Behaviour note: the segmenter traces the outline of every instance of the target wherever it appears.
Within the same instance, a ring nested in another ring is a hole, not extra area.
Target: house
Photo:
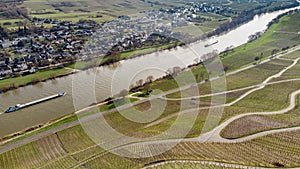
[[[5,76],[11,74],[12,74],[12,69],[6,66],[4,67],[0,67],[0,76]]]
[[[27,64],[24,62],[18,62],[15,66],[14,64],[13,71],[15,72],[27,70],[28,68]]]
[[[0,58],[0,66],[2,66],[6,65],[6,61],[5,58]]]

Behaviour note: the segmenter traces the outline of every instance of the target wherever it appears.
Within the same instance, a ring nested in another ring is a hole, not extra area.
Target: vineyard
[[[233,139],[242,137],[260,132],[278,128],[286,128],[290,127],[299,126],[300,124],[300,113],[299,102],[298,100],[296,108],[289,112],[284,114],[274,115],[263,115],[257,116],[255,115],[251,116],[247,116],[233,122],[224,129],[222,135],[223,137]],[[283,85],[293,90],[293,87],[289,86],[293,83],[288,84],[276,86],[271,86],[269,87],[274,87],[272,90],[277,92],[274,92],[273,100],[275,100],[274,96],[278,94],[278,91],[280,95],[281,96],[285,96],[279,91],[283,91]],[[299,83],[295,83],[297,84],[293,84],[297,88],[299,85]],[[285,103],[279,103],[278,104],[282,105]],[[243,130],[237,130],[241,128],[243,128]],[[264,93],[263,91],[260,92]],[[246,98],[245,101],[247,100]]]
[[[123,106],[122,112],[114,111],[105,111],[115,106],[111,104],[99,109],[107,123],[113,130],[123,135],[114,137],[113,132],[105,132],[107,128],[101,126],[103,121],[99,121],[101,115],[89,112],[82,112],[78,118],[83,121],[73,121],[72,125],[52,130],[48,129],[46,135],[33,137],[33,142],[19,140],[19,145],[0,154],[0,169],[26,169],[35,168],[48,169],[87,168],[91,169],[106,168],[110,169],[121,168],[155,168],[159,169],[188,168],[218,169],[268,167],[279,168],[300,167],[300,128],[292,128],[300,125],[300,110],[299,106],[300,78],[299,73],[300,69],[299,56],[300,46],[296,46],[287,56],[268,59],[256,65],[248,65],[240,71],[232,72],[226,78],[227,92],[211,95],[211,84],[216,83],[221,83],[222,79],[197,85],[193,85],[181,93],[177,91],[166,96],[166,98],[156,97],[139,98],[141,102],[133,106]],[[100,142],[92,139],[108,137],[105,145],[112,142],[117,146],[109,147],[110,152],[96,144]],[[239,47],[229,57],[244,53],[242,48],[254,50],[255,44],[250,42],[249,46]],[[141,123],[131,120],[123,115],[137,116],[149,121]],[[159,83],[166,85],[161,88],[173,87],[174,81],[168,79]],[[284,31],[288,30],[286,23],[281,26],[276,24],[274,29]],[[228,97],[223,103],[213,102],[215,97]],[[202,68],[198,67],[192,71],[199,77],[200,73],[204,73]],[[141,139],[162,134],[161,138],[150,138],[140,143]],[[190,127],[187,134],[181,137],[176,135]],[[134,137],[138,141],[126,142],[126,136]],[[267,48],[268,53],[272,48],[266,46],[258,46],[261,50]],[[274,39],[284,36],[280,33],[274,33]],[[182,139],[180,143],[172,147],[172,142]],[[207,123],[207,117],[211,117],[215,123]],[[169,133],[165,132],[175,126],[175,131]],[[248,135],[251,139],[240,141],[235,141],[245,138]],[[269,39],[270,33],[266,33],[262,36]],[[187,74],[183,73],[178,77],[184,79]],[[282,20],[285,21],[294,16],[287,16]],[[157,119],[151,120],[152,115],[157,115]],[[288,40],[296,35],[287,35]],[[270,45],[275,42],[271,40],[266,44]],[[246,56],[238,56],[237,61]],[[277,129],[289,129],[282,132]],[[175,123],[180,118],[185,120]],[[291,26],[294,31],[299,28]],[[249,57],[254,54],[248,51]],[[203,74],[202,78],[206,78],[207,74]],[[287,45],[293,45],[294,40]],[[233,67],[239,67],[237,62]],[[154,82],[154,88],[159,82]],[[214,89],[214,92],[224,92],[220,91]],[[200,91],[195,94],[195,89]],[[162,154],[160,150],[166,150]],[[135,115],[136,110],[140,111]],[[210,137],[205,137],[211,133]],[[224,55],[226,64],[227,59]],[[89,119],[85,121],[81,119]]]
[[[211,161],[232,164],[239,164],[247,166],[276,167],[298,167],[300,158],[300,131],[276,134],[254,140],[249,142],[232,144],[210,143],[188,142],[181,143],[172,149],[160,155],[151,158],[137,159],[133,159],[123,158],[109,153],[109,154],[97,157],[91,160],[87,160],[84,164],[93,168],[99,168],[99,167],[107,164],[107,161],[113,161],[118,165],[112,167],[123,168],[129,167],[133,168],[150,165],[159,162],[177,160],[188,160]],[[159,149],[163,146],[167,146],[167,144],[160,144],[144,145],[148,148],[146,153],[150,154]],[[131,149],[135,149],[134,144]]]
[[[228,167],[215,165],[211,164],[212,165],[206,164],[202,164],[199,162],[200,163],[193,162],[189,163],[189,162],[184,163],[178,162],[173,162],[175,163],[165,164],[164,164],[160,166],[150,167],[148,168],[163,169],[176,169],[193,168],[210,169],[232,169],[232,167]],[[237,169],[242,168],[240,167],[233,167]]]
[[[81,127],[77,126],[70,129],[73,132],[66,132],[67,130],[49,136],[0,155],[0,168],[36,168],[40,167],[45,168],[61,168],[63,169],[72,167],[83,168],[87,167],[94,168],[136,168],[146,166],[160,161],[179,160],[189,160],[212,161],[233,164],[239,164],[247,166],[257,166],[272,167],[276,166],[295,167],[299,165],[300,155],[300,131],[296,131],[292,132],[275,134],[267,136],[243,143],[226,144],[218,143],[182,142],[170,150],[160,155],[149,158],[137,159],[125,158],[106,152],[102,149],[94,144],[84,132]],[[153,144],[144,143],[148,150],[144,152],[150,154],[164,147],[168,147],[167,143]],[[129,148],[119,149],[118,152],[126,153],[126,150],[130,149],[138,152],[141,145],[137,146],[133,144]],[[179,166],[197,166],[201,164],[169,164],[164,167]]]
[[[66,155],[67,153],[59,139],[57,135],[55,134],[54,134],[34,142],[5,153],[1,154],[0,159],[0,167],[3,168],[35,168],[59,157]],[[66,166],[70,165],[75,162],[75,160],[71,158],[67,158],[62,164],[66,165]],[[10,161],[14,161],[13,163]]]
[[[291,59],[295,59],[299,57],[300,50],[296,50],[298,51],[295,51],[291,53],[288,55],[283,56],[282,58]]]
[[[269,167],[294,167],[299,165],[300,155],[300,131],[275,134],[242,143],[203,143],[192,141],[186,141],[179,144],[175,147],[164,153],[153,157],[138,159],[128,158],[124,158],[108,152],[96,145],[94,141],[89,137],[81,126],[74,126],[20,147],[4,153],[0,155],[0,168],[60,168],[138,168],[165,161],[180,160],[212,161],[219,163],[227,163],[233,165],[258,166]],[[225,107],[222,121],[241,113],[250,112],[282,109],[289,104],[289,94],[298,89],[299,89],[300,81],[292,81],[283,83],[269,85],[262,89],[254,92],[232,106]],[[288,127],[285,125],[296,125],[299,118],[295,118],[292,124],[288,123],[288,117],[298,117],[298,107],[285,115],[262,116],[244,117],[226,127],[222,135],[226,138],[235,138],[274,128]],[[148,123],[144,124],[133,123],[118,113],[105,114],[105,118],[112,128],[126,135],[137,137],[148,137],[163,133],[166,130],[173,124],[177,116],[162,121],[156,125],[145,127]],[[162,102],[160,98],[153,102],[161,106],[166,106],[160,119],[170,116],[179,111],[182,105],[184,105],[183,110],[188,110],[201,107],[198,100],[175,100]],[[168,147],[167,141],[159,144],[148,144],[146,143],[142,146],[133,144],[117,150],[128,155],[128,148],[137,152],[141,152],[146,146],[147,150],[145,155],[155,154],[159,149]],[[291,64],[291,61],[281,60],[273,60],[265,67],[258,68],[268,70],[265,74],[261,72],[261,76],[255,83],[262,82],[265,78],[278,72]],[[206,119],[208,111],[207,108],[199,111],[194,125],[186,137],[189,138],[199,137]],[[198,163],[167,163],[157,168],[178,168],[188,166],[201,166],[204,164]],[[149,102],[146,102],[133,107],[141,111],[156,113],[160,109],[151,109]],[[250,90],[243,90],[236,92],[228,94],[233,101]],[[229,79],[243,79],[248,76],[244,71],[231,76]],[[189,123],[193,117],[188,114],[183,114]],[[297,65],[286,71],[295,71],[299,65]],[[97,128],[91,133],[98,134],[102,134]],[[96,119],[90,122],[89,126],[95,126]],[[183,123],[176,127],[183,128],[188,124]],[[130,113],[133,108],[127,108],[124,112]],[[165,139],[173,138],[173,135],[166,135]],[[213,165],[204,165],[205,168],[213,168]],[[243,81],[240,86],[233,86],[232,89],[243,86]],[[254,69],[248,70],[252,73],[258,71]],[[251,120],[256,122],[251,125]]]
[[[290,93],[299,89],[300,83],[299,81],[293,81],[291,82],[283,83],[266,86],[265,88],[257,91],[251,94],[244,99],[234,105],[235,106],[252,108],[253,112],[262,111],[273,111],[280,110],[286,107],[289,103],[289,97]]]
[[[292,63],[292,61],[284,60],[275,60],[259,65],[255,67],[226,77],[226,88],[228,91],[231,90],[242,88],[258,84],[262,82],[268,77],[279,72],[281,70]],[[211,94],[211,84],[215,85],[220,83],[223,84],[224,79],[217,79],[217,80],[203,84],[199,85],[199,94],[194,92],[196,90],[194,89],[189,89],[179,92],[167,95],[168,98],[172,98],[189,97],[207,94]]]
[[[300,63],[298,62],[294,67],[286,71],[282,76],[275,79],[272,81],[276,81],[289,79],[300,78],[299,74],[300,68]],[[297,51],[298,56],[299,58],[300,51]]]

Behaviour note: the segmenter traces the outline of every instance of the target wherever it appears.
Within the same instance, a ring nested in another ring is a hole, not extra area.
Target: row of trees
[[[263,57],[264,53],[262,52],[261,51],[260,56],[257,56],[253,59],[258,62],[258,61],[261,62],[261,60]],[[273,58],[280,50],[278,49],[273,49],[271,52],[271,57]],[[283,51],[290,49],[289,48],[291,47],[288,46],[281,49]]]
[[[13,0],[11,1],[0,1],[0,10],[2,13],[2,17],[8,18],[11,19],[25,18],[29,20],[30,20],[30,18],[27,11],[26,7],[19,7],[22,5],[23,1],[24,0]]]
[[[0,26],[0,40],[8,39],[11,40],[15,38],[24,36],[28,35],[37,34],[41,31],[46,30],[42,27],[37,27],[34,25],[26,26],[29,24],[25,23],[20,23],[18,29],[14,30],[8,30],[7,28]]]
[[[149,94],[150,84],[154,79],[155,78],[151,75],[149,75],[146,79],[146,81],[143,80],[145,79],[141,79],[137,81],[136,82],[136,86],[135,84],[131,84],[129,87],[130,90],[133,91],[139,89],[141,87],[145,87],[143,88],[147,89],[147,94]],[[125,89],[121,90],[123,91],[120,91],[119,95],[120,97],[125,98],[127,96],[128,96],[129,91]],[[109,102],[108,104],[109,104],[113,102]]]

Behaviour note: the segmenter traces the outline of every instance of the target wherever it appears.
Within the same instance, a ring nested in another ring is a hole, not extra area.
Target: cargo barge
[[[9,113],[20,110],[21,109],[31,106],[33,106],[33,105],[48,101],[56,98],[61,97],[65,95],[65,92],[62,92],[58,93],[58,94],[43,98],[38,100],[23,104],[18,104],[14,106],[9,107],[5,112],[5,113]]]
[[[216,44],[220,42],[218,40],[214,42],[209,44],[206,44],[205,47],[208,47]]]

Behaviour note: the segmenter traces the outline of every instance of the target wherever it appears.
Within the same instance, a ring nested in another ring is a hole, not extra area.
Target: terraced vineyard
[[[13,168],[34,168],[67,154],[67,153],[61,142],[56,134],[55,134],[36,141],[25,146],[23,146],[8,152],[2,154],[0,158],[0,167],[3,168],[8,168],[6,167],[10,166]],[[76,161],[72,158],[67,158],[62,164],[65,166],[69,166]],[[12,165],[11,161],[15,161]]]
[[[165,161],[180,160],[188,160],[211,161],[233,164],[239,164],[247,166],[277,167],[280,166],[291,167],[295,167],[299,166],[300,154],[300,131],[276,134],[275,134],[250,141],[249,142],[233,144],[209,143],[189,142],[181,143],[172,149],[158,156],[141,159],[132,159],[124,158],[111,154],[104,155],[86,162],[86,164],[95,168],[106,165],[110,158],[117,162],[119,168],[124,168],[128,167],[132,168],[149,165]],[[147,145],[148,149],[147,153],[151,154],[163,146],[167,146],[167,144],[162,143],[160,144],[151,144]],[[134,144],[130,149],[135,149]]]
[[[215,165],[203,164],[200,163],[200,164],[192,162],[188,163],[190,162],[183,163],[179,162],[173,162],[175,163],[165,164],[161,165],[163,166],[158,166],[152,167],[150,168],[163,169],[178,169],[189,168],[193,168],[210,169],[230,169],[233,167],[227,167]],[[236,167],[237,169],[240,167]]]
[[[250,86],[258,84],[265,80],[268,77],[276,73],[277,73],[285,67],[291,64],[292,62],[293,61],[285,60],[273,60],[275,61],[268,62],[257,66],[257,67],[247,70],[244,71],[237,74],[229,75],[231,76],[226,77],[226,86],[227,90],[232,90]],[[189,97],[207,94],[211,94],[211,87],[212,83],[214,84],[223,83],[223,82],[222,78],[218,80],[213,81],[215,82],[210,82],[203,84],[199,85],[199,94],[194,92],[196,90],[194,89],[189,89],[179,92],[168,95],[167,96],[168,98],[172,98]]]
[[[290,31],[297,31],[300,14],[285,16],[281,21],[283,25],[276,24],[259,40],[246,46],[236,48],[235,52],[224,58],[226,64],[233,63],[231,68],[241,67],[240,63],[248,63],[242,69],[232,70],[227,78],[228,91],[215,91],[224,93],[211,94],[210,82],[191,86],[200,89],[200,93],[195,93],[188,89],[182,99],[178,89],[166,96],[138,98],[130,98],[139,103],[134,106],[120,106],[123,113],[130,114],[136,109],[140,110],[142,116],[146,118],[161,111],[160,116],[153,121],[145,123],[138,123],[129,120],[113,109],[96,114],[92,112],[83,112],[78,117],[81,122],[75,121],[59,126],[7,145],[0,149],[0,168],[28,169],[33,168],[61,169],[72,168],[89,168],[93,169],[104,168],[156,168],[160,169],[177,168],[238,168],[275,167],[285,168],[290,167],[300,167],[300,120],[299,107],[300,81],[299,70],[300,46],[296,46],[275,56],[264,56],[269,58],[254,66],[252,56],[257,54],[257,50],[263,50],[267,53],[271,50],[270,46],[274,44],[276,39],[283,37],[282,33],[275,31],[288,31],[288,20],[297,18]],[[96,136],[107,136],[110,142],[121,143],[107,151],[96,144],[87,133],[92,133]],[[98,128],[94,126],[101,126],[97,120],[101,115],[115,131],[126,135],[114,138],[104,134],[105,128]],[[139,138],[154,136],[163,133],[163,138],[158,139],[130,142],[124,142],[127,136]],[[294,45],[299,37],[295,33],[286,37],[292,41],[285,44],[285,40],[279,41],[275,46],[286,45]],[[223,103],[215,103],[205,104],[214,96],[226,96],[230,97]],[[173,133],[165,133],[174,123],[178,118],[179,113],[186,121],[176,124],[177,130]],[[161,84],[166,90],[174,81],[168,79],[158,82],[154,82],[151,87]],[[185,138],[178,138],[177,134],[191,124],[191,128]],[[205,127],[208,115],[212,116],[212,120],[220,120]],[[203,73],[200,67],[193,69],[195,73]],[[170,145],[180,139],[180,143],[173,147]],[[155,103],[157,107],[152,108],[150,102]],[[226,58],[238,57],[233,61]],[[186,74],[182,73],[180,78],[184,78]],[[165,106],[163,111],[157,108]],[[222,116],[217,116],[224,109]],[[240,61],[246,56],[246,60]],[[92,130],[86,132],[87,128]],[[168,149],[162,153],[160,151]]]
[[[212,161],[239,164],[247,166],[289,166],[293,167],[297,166],[300,159],[299,139],[300,131],[286,133],[276,134],[246,142],[230,144],[224,143],[204,143],[187,140],[179,144],[170,150],[160,155],[148,158],[137,159],[125,158],[106,152],[92,141],[80,126],[75,126],[67,129],[4,153],[0,155],[0,167],[5,169],[9,165],[11,160],[16,161],[13,165],[13,168],[35,168],[39,167],[44,168],[83,168],[87,167],[92,168],[134,168],[141,167],[161,161],[184,160],[197,160]],[[259,108],[261,101],[268,101],[265,103],[270,105],[275,104],[284,107],[288,104],[288,95],[299,88],[300,81],[294,81],[290,82],[282,83],[267,86],[263,89],[254,92],[233,106],[225,108],[225,117],[233,116],[242,112],[251,112],[251,109],[256,110],[266,110],[264,106]],[[146,128],[141,125],[138,127],[114,112],[105,116],[109,123],[118,130],[136,136],[138,136],[133,134],[138,131],[140,137],[142,131],[148,136],[157,134],[158,131],[163,131],[169,127],[173,122],[173,118],[163,121],[160,125],[156,125]],[[198,137],[205,121],[206,115],[206,109],[199,114],[194,126],[187,137]],[[168,147],[168,141],[157,144],[145,143],[147,150],[145,155],[149,155],[154,154],[159,149]],[[164,117],[166,117],[174,112],[178,111],[180,101],[168,101],[170,106]],[[134,144],[118,149],[123,153],[127,154],[127,148],[140,152],[141,145],[137,146]],[[188,109],[195,108],[195,104],[185,107]],[[147,109],[147,105],[143,106],[138,106],[139,109]],[[275,73],[289,65],[289,64],[283,66],[278,70],[276,69]],[[281,107],[268,106],[275,110]],[[266,100],[262,95],[270,97]],[[291,63],[289,60],[283,63]],[[100,130],[94,132],[100,134]],[[187,99],[186,103],[192,102]],[[244,91],[239,94],[243,95]],[[276,89],[276,93],[272,92]],[[283,87],[288,87],[288,90]]]
[[[9,153],[5,153],[0,156],[1,167],[5,168],[6,165],[10,164],[8,160],[14,160],[18,162],[13,165],[13,168],[29,168],[43,166],[42,168],[68,168],[77,164],[81,164],[76,167],[81,168],[87,167],[94,168],[134,168],[152,164],[159,161],[180,160],[189,160],[212,161],[233,164],[241,164],[247,166],[262,166],[269,167],[281,165],[288,167],[294,167],[299,165],[298,163],[300,159],[300,131],[296,131],[294,132],[275,134],[243,143],[232,144],[210,143],[189,142],[181,143],[172,149],[158,156],[141,159],[135,159],[123,158],[110,153],[101,153],[102,150],[98,147],[91,147],[81,151],[70,153],[66,153],[65,148],[60,146],[57,135],[52,135],[42,140],[21,147]],[[165,142],[160,144],[152,144],[147,145],[148,148],[146,153],[150,154],[156,151],[163,146],[167,146]],[[180,166],[199,166],[199,164],[177,164]],[[88,139],[88,137],[81,134],[78,134],[84,139]],[[130,149],[136,149],[135,145],[131,145]],[[176,166],[176,164],[170,164],[165,167],[172,166]],[[23,150],[24,154],[16,153]],[[77,158],[81,155],[86,158]],[[76,145],[81,145],[78,141]],[[51,147],[55,144],[56,148]],[[122,149],[118,151],[126,151]],[[53,158],[57,158],[57,160],[53,160]],[[114,163],[110,163],[113,159]],[[89,150],[94,150],[93,152]]]

